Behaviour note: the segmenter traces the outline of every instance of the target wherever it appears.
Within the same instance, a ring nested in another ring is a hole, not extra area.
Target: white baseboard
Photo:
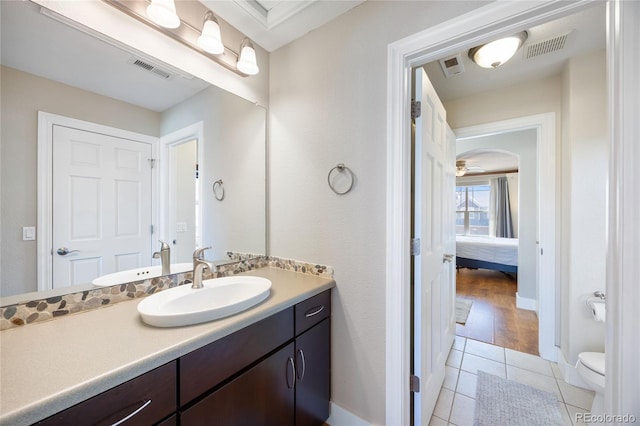
[[[585,389],[589,389],[588,385],[584,382],[582,378],[576,369],[575,365],[569,364],[561,350],[557,347],[558,359],[558,366],[565,382],[574,386],[580,387]]]
[[[516,308],[534,311],[538,312],[537,311],[537,300],[535,299],[521,297],[516,291]]]
[[[330,418],[325,422],[331,426],[372,426],[371,424],[364,420],[347,410],[341,407],[333,402],[330,402]]]

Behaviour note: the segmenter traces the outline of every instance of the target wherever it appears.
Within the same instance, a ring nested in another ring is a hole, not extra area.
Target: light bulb
[[[177,28],[180,24],[180,19],[176,13],[175,4],[173,0],[152,0],[151,4],[149,4],[146,10],[148,16],[152,21],[161,26],[167,28]]]
[[[212,54],[220,54],[224,52],[224,46],[221,40],[221,33],[219,25],[210,11],[205,16],[205,20],[201,34],[197,40],[197,44],[205,51]]]
[[[257,64],[256,55],[255,51],[251,42],[246,39],[241,45],[241,50],[239,58],[237,64],[237,69],[242,72],[248,75],[254,75],[259,73],[259,68]]]

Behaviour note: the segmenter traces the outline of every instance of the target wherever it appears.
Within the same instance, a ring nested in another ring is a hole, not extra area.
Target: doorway
[[[174,262],[191,262],[194,248],[202,247],[202,189],[200,175],[203,165],[203,122],[201,121],[170,133],[161,137],[160,141],[162,148],[160,160],[160,178],[161,198],[160,202],[163,207],[161,213],[160,221],[162,225],[161,238],[171,246],[171,257]]]
[[[408,330],[406,319],[410,304],[406,290],[397,292],[398,283],[406,283],[409,279],[409,252],[405,249],[408,230],[407,219],[410,215],[410,186],[407,174],[410,169],[410,150],[407,142],[410,138],[408,121],[409,109],[406,88],[410,86],[409,81],[411,67],[426,63],[454,50],[481,44],[488,38],[525,28],[577,10],[586,5],[568,4],[539,4],[535,6],[527,6],[517,2],[510,2],[485,8],[491,9],[491,13],[469,14],[461,19],[445,23],[390,45],[389,50],[388,153],[388,217],[387,295],[387,424],[409,424],[409,400],[403,389],[407,389],[408,354]],[[544,338],[555,340],[552,335]]]

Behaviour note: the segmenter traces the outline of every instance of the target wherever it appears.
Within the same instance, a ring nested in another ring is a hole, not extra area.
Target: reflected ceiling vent
[[[568,37],[571,32],[570,32],[537,42],[525,45],[524,50],[524,59],[528,59],[558,51],[564,48]]]
[[[132,57],[128,62],[128,63],[151,73],[156,76],[165,80],[171,80],[175,75],[166,70],[148,62],[138,58]]]
[[[455,75],[460,74],[465,72],[464,66],[463,64],[461,55],[458,52],[458,54],[445,58],[439,60],[441,66],[446,77],[449,78]]]

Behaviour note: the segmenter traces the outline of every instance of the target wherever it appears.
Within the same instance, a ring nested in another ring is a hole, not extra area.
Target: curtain
[[[493,209],[495,221],[495,236],[505,238],[513,238],[515,237],[513,229],[512,217],[511,213],[509,197],[508,185],[506,177],[500,177],[492,180],[492,187]]]

